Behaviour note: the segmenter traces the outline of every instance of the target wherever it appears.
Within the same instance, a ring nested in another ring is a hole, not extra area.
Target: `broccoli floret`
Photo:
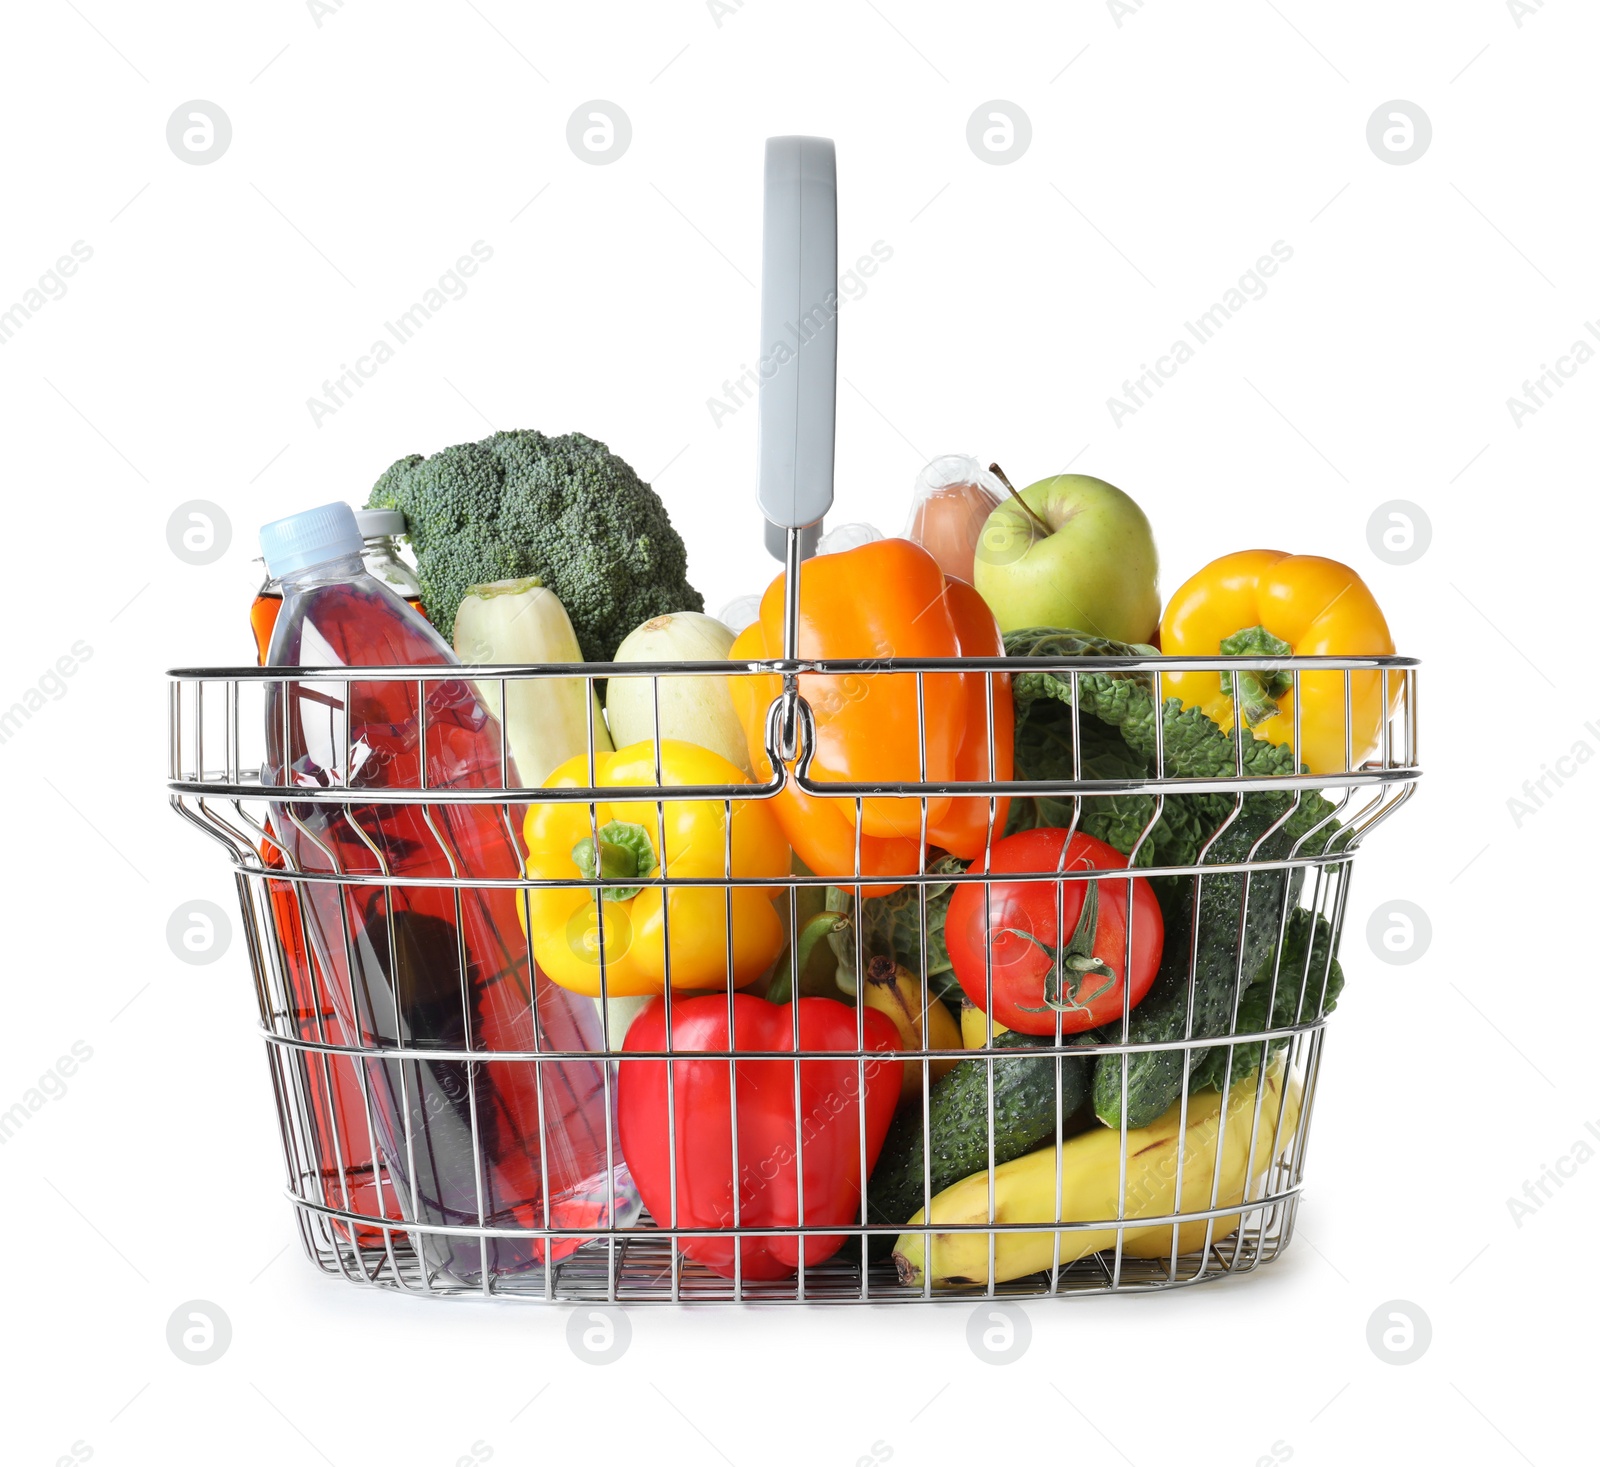
[[[426,458],[413,454],[394,463],[373,486],[367,507],[396,509],[405,514],[428,617],[448,637],[460,602],[470,585],[536,575],[567,609],[585,660],[609,661],[627,634],[654,616],[687,610],[704,611],[703,597],[686,582],[686,550],[658,495],[604,444],[576,432],[552,439],[534,430],[516,430],[444,449]]]

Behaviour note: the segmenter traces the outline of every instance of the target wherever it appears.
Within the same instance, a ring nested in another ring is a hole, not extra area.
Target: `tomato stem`
[[[1105,961],[1093,955],[1098,926],[1099,901],[1097,879],[1089,879],[1079,918],[1071,938],[1064,949],[1053,949],[1032,934],[1016,929],[1002,929],[1034,944],[1051,958],[1051,967],[1044,977],[1043,1006],[1018,1006],[1028,1012],[1087,1010],[1088,1005],[1108,991],[1116,981],[1116,974]],[[1083,980],[1090,972],[1107,980],[1083,1001],[1079,995]],[[1063,975],[1068,997],[1062,1000]]]

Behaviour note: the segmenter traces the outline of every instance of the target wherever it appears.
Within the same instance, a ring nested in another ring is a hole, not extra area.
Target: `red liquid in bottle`
[[[294,1057],[305,1083],[322,1202],[330,1207],[375,1218],[386,1216],[380,1192],[380,1178],[369,1135],[367,1112],[354,1059],[304,1050]],[[305,1041],[324,1045],[346,1043],[335,1009],[313,968],[302,934],[300,905],[294,883],[267,880],[267,888],[287,980],[296,1036]],[[362,1247],[381,1247],[385,1241],[382,1229],[332,1223],[339,1236]],[[285,865],[281,853],[265,840],[259,848],[264,864],[280,870]],[[398,1219],[392,1200],[386,1214]]]
[[[356,1062],[343,1056],[300,1051],[295,1057],[304,1084],[323,1204],[372,1217],[395,1216],[392,1200],[387,1211],[381,1200],[379,1170],[374,1156]],[[319,983],[305,944],[300,906],[294,883],[268,880],[266,885],[286,978],[296,1036],[310,1043],[345,1043],[335,1010]],[[274,587],[257,595],[250,609],[251,628],[257,642],[257,665],[265,664],[272,631],[282,607],[282,594]],[[382,1229],[333,1224],[339,1236],[362,1247],[381,1247],[385,1241]],[[282,870],[283,856],[269,839],[258,847],[264,865]]]
[[[491,1058],[497,1052],[597,1048],[593,1009],[550,984],[533,965],[511,888],[312,882],[300,884],[300,903],[345,1041],[367,1048],[404,1048],[405,1057],[364,1060],[383,1159],[409,1221],[460,1226],[604,1226],[593,1214],[594,1180],[607,1166],[602,1066],[590,1059],[539,1063]],[[500,731],[465,680],[447,674],[423,681],[279,683],[268,690],[268,783],[351,790],[351,804],[272,803],[273,825],[299,871],[364,876],[495,878],[520,876],[520,856],[502,806],[382,803],[381,790],[502,787]],[[394,595],[369,577],[291,586],[291,620],[279,628],[271,651],[276,666],[450,666],[450,655],[436,636],[400,612]],[[427,1261],[468,1283],[533,1267],[546,1257],[542,1239],[474,1239],[419,1231],[412,1235]],[[433,1060],[417,1055],[431,1048],[474,1056]],[[563,1240],[558,1256],[582,1241]]]
[[[257,663],[262,666],[265,662],[272,634],[283,603],[282,594],[274,583],[270,589],[264,588],[258,592],[251,605],[250,614],[251,631],[257,645]],[[417,597],[404,597],[406,603],[420,616],[427,620],[421,599]]]

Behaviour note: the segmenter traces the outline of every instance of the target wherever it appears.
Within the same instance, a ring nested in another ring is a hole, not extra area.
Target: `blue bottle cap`
[[[281,578],[312,566],[363,552],[363,538],[354,513],[346,503],[336,502],[291,515],[260,527],[259,540],[269,574]]]

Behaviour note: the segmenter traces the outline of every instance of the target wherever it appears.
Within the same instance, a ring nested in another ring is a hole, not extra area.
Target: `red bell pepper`
[[[903,1061],[887,1054],[882,1058],[740,1060],[737,1065],[738,1224],[745,1229],[799,1224],[798,1190],[803,1177],[805,1225],[846,1225],[860,1221],[861,1159],[860,1091],[865,1090],[866,1171],[875,1164],[900,1095]],[[736,1045],[729,1045],[729,999],[725,994],[672,1001],[672,1052],[705,1053],[707,1058],[621,1061],[617,1097],[621,1151],[656,1224],[670,1226],[672,1193],[668,1121],[675,1127],[677,1226],[728,1229],[735,1227],[730,1062],[715,1051],[794,1052],[794,1009],[737,992],[731,998]],[[831,998],[803,998],[798,1001],[800,1050],[857,1052],[857,1010]],[[794,1234],[745,1237],[739,1245],[742,1278],[777,1280],[795,1273],[801,1261],[801,1239]],[[632,1021],[623,1052],[667,1050],[665,1001],[658,997]],[[734,1239],[702,1236],[680,1239],[682,1252],[724,1277],[734,1276]],[[901,1044],[892,1021],[874,1009],[861,1010],[865,1050],[897,1051]],[[845,1243],[844,1235],[806,1237],[803,1260],[808,1268],[825,1261]],[[796,1068],[798,1064],[800,1167],[796,1168]],[[672,1109],[668,1106],[667,1064],[673,1065]]]

